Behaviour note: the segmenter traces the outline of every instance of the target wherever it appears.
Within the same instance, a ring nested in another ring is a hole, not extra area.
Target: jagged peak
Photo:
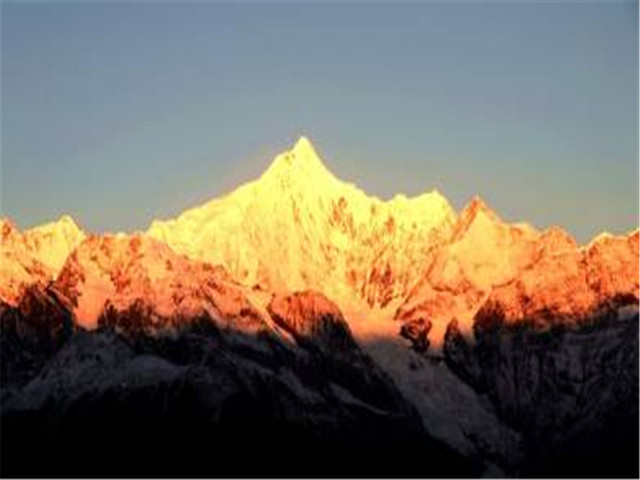
[[[446,196],[441,193],[438,189],[433,189],[430,191],[412,198],[414,202],[419,203],[439,204],[443,206],[450,214],[455,220],[456,217],[456,213],[450,203]]]
[[[491,221],[491,223],[502,223],[500,218],[486,203],[481,197],[475,195],[459,214],[458,221],[454,235],[456,238],[464,234],[480,216],[484,217]]]
[[[297,155],[302,156],[313,157],[318,158],[317,154],[313,145],[311,141],[307,137],[303,135],[297,140],[291,152]]]
[[[425,222],[427,218],[437,221],[445,219],[452,224],[456,222],[457,216],[455,211],[445,196],[444,196],[436,189],[414,196],[409,197],[402,193],[397,194],[389,200],[384,203],[394,212],[402,216],[409,221],[414,221]]]
[[[633,230],[626,233],[622,233],[616,234],[606,231],[601,232],[591,239],[587,244],[582,247],[583,249],[588,250],[593,247],[599,245],[603,244],[609,241],[613,241],[625,239],[628,241],[637,241],[639,236],[639,229],[637,228]]]
[[[79,244],[79,249],[84,250],[100,249],[106,252],[112,252],[118,250],[126,251],[133,250],[170,250],[169,246],[162,242],[141,232],[134,232],[130,234],[119,232],[118,233],[94,234],[90,234]]]
[[[63,214],[57,221],[59,224],[68,225],[76,228],[79,229],[79,226],[71,216],[67,214]]]
[[[78,225],[71,216],[67,214],[63,214],[56,220],[41,224],[24,230],[24,235],[27,237],[44,233],[50,233],[56,231],[62,231],[68,234],[82,238],[84,237],[84,232]],[[15,233],[21,233],[14,221],[7,217],[0,218],[0,228],[3,233],[3,237]]]
[[[83,231],[69,214],[63,214],[56,220],[33,227],[24,233],[43,233],[57,231],[63,231],[74,235],[81,236],[85,235]]]
[[[335,178],[332,173],[328,170],[319,156],[310,140],[306,136],[301,136],[294,145],[293,147],[286,151],[277,155],[269,167],[262,176],[261,179],[269,179],[276,178],[281,180],[286,179],[287,183],[307,180],[318,182],[318,176],[325,177]]]
[[[394,204],[422,203],[440,202],[444,202],[448,203],[448,201],[444,195],[437,189],[433,189],[427,192],[412,196],[408,196],[403,193],[396,193],[389,201],[389,203]]]
[[[541,238],[545,239],[548,238],[565,239],[569,242],[571,242],[575,244],[575,240],[566,230],[561,227],[556,225],[552,225],[541,232]]]
[[[494,214],[494,213],[483,199],[479,195],[474,195],[468,205],[463,209],[463,213],[468,212],[468,214],[474,216],[481,212],[485,213]]]
[[[565,230],[558,226],[551,226],[541,232],[537,242],[537,247],[540,252],[554,252],[556,253],[569,250],[575,250],[578,245],[575,239]]]

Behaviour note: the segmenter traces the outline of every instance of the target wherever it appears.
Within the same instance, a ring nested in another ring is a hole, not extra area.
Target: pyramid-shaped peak
[[[468,218],[471,222],[480,214],[487,216],[496,221],[500,221],[499,217],[483,199],[476,194],[466,206],[460,214],[461,218]]]
[[[288,157],[290,164],[319,165],[324,167],[322,160],[319,157],[311,141],[306,136],[301,136],[290,150],[286,151],[284,155]]]
[[[566,250],[574,250],[578,245],[574,238],[566,231],[558,226],[552,226],[541,232],[537,242],[537,247],[539,251],[556,252]]]
[[[458,222],[456,228],[455,237],[459,237],[465,234],[480,217],[490,221],[490,223],[497,224],[501,223],[501,220],[498,216],[485,202],[482,198],[476,195],[470,201],[461,212],[458,218]]]
[[[325,166],[316,151],[310,140],[306,136],[301,136],[297,141],[292,148],[276,156],[274,160],[262,177],[267,178],[276,177],[280,178],[285,177],[290,180],[295,180],[303,177],[309,179],[315,178],[317,181],[318,175],[334,177]]]
[[[37,232],[46,232],[63,231],[68,232],[75,235],[81,234],[82,230],[71,216],[67,214],[62,214],[57,220],[53,221],[33,227],[28,232],[36,233]]]
[[[465,211],[471,212],[475,214],[482,211],[486,212],[491,211],[489,207],[483,199],[479,195],[474,195],[468,205],[466,206]]]
[[[313,156],[317,157],[317,154],[313,145],[311,141],[305,136],[301,136],[297,141],[293,147],[292,151],[295,155],[306,156]]]
[[[60,223],[65,224],[74,225],[72,226],[77,226],[77,225],[73,218],[68,214],[62,214],[57,221]]]
[[[58,219],[56,223],[60,226],[74,231],[79,232],[82,230],[77,223],[70,215],[66,214],[64,214]]]

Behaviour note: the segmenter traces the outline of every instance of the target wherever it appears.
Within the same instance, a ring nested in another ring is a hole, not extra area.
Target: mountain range
[[[506,223],[477,196],[458,213],[437,190],[411,198],[399,194],[386,202],[338,179],[327,169],[309,140],[303,137],[290,150],[278,155],[260,178],[169,220],[154,220],[144,233],[95,234],[84,231],[69,217],[21,232],[9,219],[1,219],[0,282],[3,448],[7,473],[21,475],[230,475],[551,476],[638,475],[638,342],[639,230],[618,236],[604,233],[582,246],[558,226],[540,230],[526,223]],[[237,448],[247,449],[257,460],[244,466],[230,461]],[[83,453],[74,470],[59,461],[69,451]],[[26,452],[42,454],[50,463],[30,464]],[[106,466],[100,455],[107,449],[120,460]],[[205,461],[209,446],[221,454],[216,464]],[[144,454],[162,458],[154,466],[143,462]],[[319,464],[315,457],[330,454],[334,461]],[[287,457],[273,463],[274,454]]]

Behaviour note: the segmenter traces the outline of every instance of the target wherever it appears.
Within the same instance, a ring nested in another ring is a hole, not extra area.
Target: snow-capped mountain
[[[96,427],[113,432],[99,444],[106,449],[131,420],[139,431],[119,452],[134,452],[143,442],[145,455],[170,455],[162,425],[185,442],[178,448],[184,458],[211,442],[225,458],[247,439],[265,464],[282,451],[264,432],[281,429],[285,447],[310,462],[314,456],[301,447],[308,441],[346,461],[353,474],[374,474],[380,467],[386,474],[451,475],[501,475],[609,473],[601,460],[612,453],[600,437],[619,436],[632,449],[620,451],[621,473],[633,471],[633,446],[638,440],[627,425],[637,424],[639,244],[637,231],[621,236],[602,234],[583,247],[558,226],[541,231],[526,223],[506,223],[478,197],[457,214],[437,191],[411,198],[399,195],[385,202],[337,178],[327,168],[304,136],[288,151],[278,155],[262,175],[225,196],[186,211],[174,219],[153,221],[146,232],[111,235],[85,234],[70,217],[21,232],[8,220],[1,220],[0,311],[3,422],[15,440],[15,459],[27,450],[33,437],[44,439],[39,447],[52,462],[65,450],[48,447],[63,440],[84,452],[89,466],[101,453],[79,442]],[[589,461],[567,467],[570,457],[589,451]],[[214,470],[198,456],[198,472],[213,475]],[[271,474],[301,473],[295,470],[271,468]],[[234,464],[224,462],[225,474],[233,474]],[[429,457],[410,468],[410,462],[422,455]],[[147,408],[158,397],[163,408]],[[247,465],[237,472],[257,473]],[[339,456],[358,445],[352,456]],[[609,359],[617,373],[610,376]]]
[[[547,324],[588,322],[597,317],[608,314],[614,317],[638,315],[638,230],[625,237],[600,236],[584,248],[559,250],[540,255],[537,261],[510,281],[493,289],[476,318],[476,322],[491,322],[502,321],[509,323],[530,322],[543,325]]]
[[[215,267],[209,264],[188,259],[177,254],[166,245],[144,235],[135,234],[130,236],[120,235],[90,236],[77,247],[68,259],[53,286],[72,302],[74,316],[78,324],[86,328],[96,328],[103,316],[114,310],[119,312],[126,311],[134,306],[148,309],[148,320],[151,326],[171,327],[182,321],[187,322],[205,314],[218,321],[239,321],[240,317],[258,316],[243,295],[239,286],[233,283],[222,267]]]
[[[54,279],[66,261],[68,256],[85,237],[84,233],[68,215],[64,215],[59,220],[21,232],[15,226],[12,222],[6,219],[0,219],[1,236],[0,245],[0,300],[10,303],[15,304],[26,286],[36,283],[45,283]]]
[[[410,199],[400,195],[387,202],[368,196],[355,186],[341,181],[328,171],[308,140],[303,137],[288,151],[278,156],[260,178],[241,187],[224,197],[187,211],[174,220],[152,222],[147,235],[166,243],[178,252],[193,258],[224,266],[235,280],[271,291],[299,290],[309,288],[323,291],[341,303],[363,300],[371,306],[383,306],[405,295],[416,279],[420,277],[435,246],[449,237],[456,218],[455,213],[445,198],[435,191]]]
[[[116,236],[93,237],[71,256],[86,236],[69,217],[20,233],[7,219],[2,222],[2,280],[0,298],[14,304],[25,284],[55,280],[69,258],[72,264],[63,270],[65,279],[75,270],[86,268],[86,289],[94,289],[82,298],[79,319],[85,326],[94,323],[104,303],[116,290],[103,281],[96,259],[89,261],[82,256],[91,255],[126,263],[129,257],[139,258],[160,273],[167,255],[181,256],[224,269],[234,281],[255,291],[282,293],[307,289],[323,292],[343,309],[367,314],[371,309],[395,311],[392,315],[405,323],[427,318],[431,326],[427,334],[433,349],[441,347],[448,323],[454,318],[462,332],[471,332],[474,317],[495,288],[503,289],[522,275],[546,283],[545,264],[558,261],[553,254],[563,252],[565,258],[587,255],[567,233],[556,227],[540,232],[527,223],[506,223],[479,198],[474,198],[458,215],[436,190],[410,199],[400,195],[387,202],[368,195],[354,185],[340,181],[328,170],[307,138],[301,137],[291,150],[278,155],[258,179],[238,188],[229,194],[184,212],[173,220],[154,220],[146,233],[135,235],[135,241]],[[618,254],[610,263],[606,258],[593,268],[608,269],[610,277],[620,268],[623,275],[605,294],[609,296],[637,290],[637,243],[631,242],[627,255]],[[601,238],[587,249],[605,256],[624,237]],[[164,291],[150,298],[159,306],[165,296]],[[182,279],[194,273],[173,272]],[[130,279],[131,289],[140,282]],[[130,246],[141,244],[142,251]],[[94,308],[91,314],[81,310]]]
[[[508,284],[542,258],[556,251],[578,250],[578,246],[570,236],[556,227],[540,232],[527,223],[507,224],[479,198],[475,198],[457,215],[444,197],[435,191],[409,199],[400,195],[387,202],[367,195],[353,185],[340,181],[325,166],[308,139],[302,137],[291,150],[278,156],[260,178],[241,187],[224,197],[187,211],[173,220],[153,222],[146,234],[171,246],[174,250],[191,258],[222,266],[240,283],[272,292],[312,289],[323,292],[344,308],[367,314],[370,309],[397,308],[396,318],[410,322],[422,317],[428,318],[431,325],[428,335],[432,347],[440,348],[448,325],[455,318],[461,331],[471,332],[474,317],[494,287]],[[629,288],[634,289],[633,273],[638,271],[631,252],[623,261]]]

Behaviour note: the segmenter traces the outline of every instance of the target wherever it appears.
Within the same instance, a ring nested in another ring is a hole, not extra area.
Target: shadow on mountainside
[[[76,329],[49,357],[42,368],[25,381],[17,368],[2,378],[3,393],[1,435],[3,476],[88,476],[225,477],[412,476],[478,476],[480,468],[426,433],[413,407],[398,392],[392,381],[356,348],[350,352],[329,352],[319,349],[307,350],[285,344],[274,336],[222,331],[209,321],[197,321],[177,332],[129,335],[108,324],[92,332]],[[15,330],[16,322],[1,322],[3,343],[30,340],[31,331]],[[14,344],[12,351],[28,355],[39,343]],[[7,360],[3,347],[1,361]]]
[[[522,433],[526,459],[521,467],[521,475],[536,477],[637,477],[639,457],[638,405],[639,369],[638,315],[621,320],[602,309],[605,315],[584,324],[541,326],[533,321],[507,325],[495,319],[490,322],[475,323],[475,341],[472,346],[462,335],[454,322],[449,326],[444,345],[445,361],[452,370],[479,393],[489,399],[503,422]]]
[[[541,331],[526,325],[493,325],[477,331],[475,344],[468,343],[452,325],[445,341],[444,360],[438,368],[451,369],[475,395],[492,405],[498,421],[518,431],[524,440],[524,458],[506,469],[499,459],[460,454],[424,428],[419,412],[399,391],[391,377],[350,341],[343,349],[288,343],[265,330],[250,335],[220,328],[204,316],[179,329],[166,331],[141,328],[139,310],[107,315],[98,330],[90,332],[74,327],[56,297],[34,292],[27,309],[3,306],[0,312],[2,377],[1,430],[2,476],[16,476],[297,477],[341,476],[352,477],[463,477],[485,475],[487,462],[500,465],[502,473],[514,476],[605,477],[632,477],[638,474],[638,318]],[[398,342],[377,337],[366,351],[394,352]],[[482,431],[474,441],[483,444]]]

